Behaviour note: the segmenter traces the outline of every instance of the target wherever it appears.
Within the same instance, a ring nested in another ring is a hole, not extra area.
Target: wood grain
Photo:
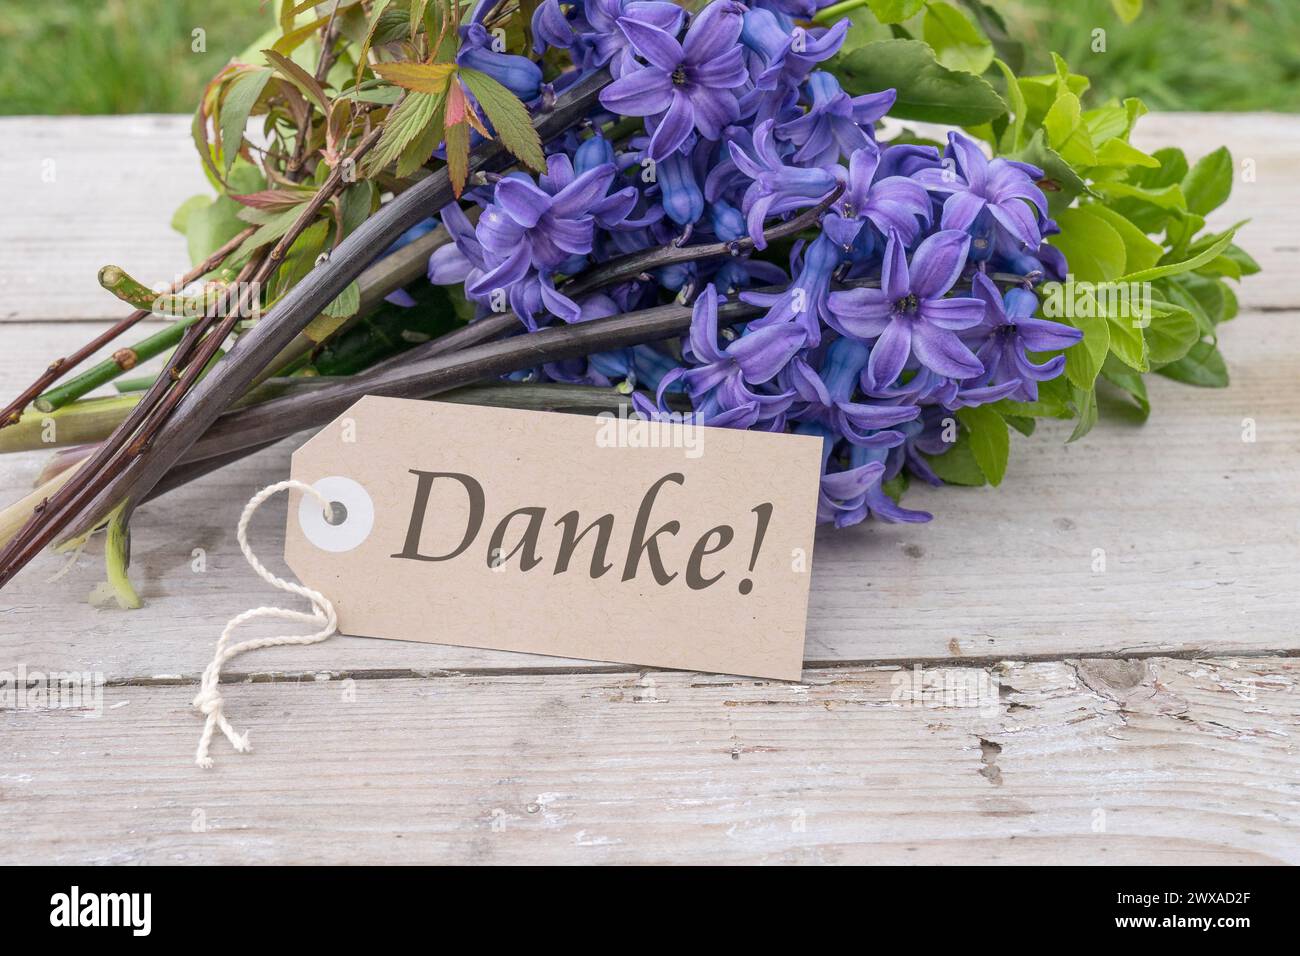
[[[1300,661],[1140,661],[1089,660],[924,670],[849,667],[808,671],[802,684],[730,680],[678,673],[530,675],[236,685],[225,688],[228,713],[257,749],[239,756],[220,740],[213,771],[198,771],[191,762],[200,721],[187,707],[193,686],[119,686],[106,689],[102,716],[55,710],[0,712],[0,862],[87,863],[706,863],[1299,863],[1296,741]]]
[[[1080,443],[1065,445],[1066,427],[1049,421],[1031,438],[1016,437],[1008,476],[1000,489],[915,488],[908,502],[937,516],[927,526],[868,525],[818,536],[806,657],[811,662],[1031,658],[1070,655],[1184,653],[1258,653],[1300,650],[1300,498],[1293,483],[1300,468],[1300,405],[1293,399],[1300,374],[1300,313],[1249,313],[1224,327],[1223,343],[1235,384],[1227,390],[1198,390],[1152,376],[1153,417],[1142,427],[1114,417]],[[64,578],[47,583],[66,558],[47,553],[0,594],[0,667],[73,668],[94,665],[114,679],[163,674],[196,676],[224,620],[274,596],[254,579],[237,550],[233,528],[243,504],[258,488],[287,475],[292,440],[144,507],[133,523],[133,577],[147,606],[138,612],[91,608],[82,599],[102,576],[98,542]],[[238,663],[253,673],[572,667],[573,662],[541,657],[363,639],[343,639],[316,647],[270,649]],[[85,334],[83,325],[61,324],[8,330],[15,349],[0,352],[0,382],[11,381],[52,349]],[[9,501],[26,492],[44,456],[0,456],[0,493]],[[254,526],[258,552],[281,565],[283,503],[272,501]],[[1255,422],[1255,442],[1243,442],[1243,421]],[[201,549],[204,571],[195,573],[195,549]]]
[[[294,439],[143,508],[133,523],[133,577],[147,605],[138,612],[91,608],[83,598],[102,575],[97,544],[56,582],[63,559],[47,554],[0,595],[0,671],[87,671],[106,681],[102,712],[0,706],[0,862],[576,862],[1297,863],[1300,579],[1300,274],[1293,221],[1300,119],[1262,114],[1146,116],[1135,139],[1145,149],[1176,141],[1193,157],[1226,142],[1240,166],[1233,197],[1212,224],[1256,216],[1241,238],[1266,271],[1241,287],[1242,315],[1221,330],[1233,387],[1209,392],[1151,378],[1152,418],[1141,428],[1112,413],[1083,443],[1064,445],[1067,427],[1049,421],[1031,438],[1015,437],[1010,470],[1001,489],[916,488],[907,502],[937,515],[926,527],[876,524],[818,536],[803,683],[762,682],[450,647],[340,637],[310,648],[277,648],[242,659],[226,690],[228,713],[258,749],[244,757],[217,743],[217,769],[205,775],[190,762],[201,722],[188,705],[221,625],[230,615],[272,599],[242,563],[232,528],[245,499],[286,472]],[[0,173],[13,188],[0,240],[0,390],[17,391],[50,359],[85,340],[122,308],[94,285],[97,267],[113,260],[142,276],[168,277],[186,265],[183,241],[166,227],[173,207],[205,186],[189,147],[186,118],[0,119]],[[0,456],[0,498],[25,494],[46,455]],[[257,519],[253,540],[274,568],[282,543],[282,502]],[[918,661],[930,683],[921,705],[910,699]],[[1254,182],[1243,181],[1241,160],[1253,159]]]

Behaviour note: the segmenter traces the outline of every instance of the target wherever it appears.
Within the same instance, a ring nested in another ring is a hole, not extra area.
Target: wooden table
[[[936,513],[929,526],[868,525],[818,536],[803,682],[784,683],[346,637],[308,648],[277,648],[238,659],[226,695],[229,712],[257,749],[242,757],[218,740],[215,771],[200,772],[191,761],[201,721],[189,704],[220,628],[231,614],[274,599],[239,556],[232,527],[247,496],[286,473],[293,440],[147,506],[135,519],[133,577],[147,606],[137,611],[90,607],[84,598],[103,573],[94,554],[51,583],[65,559],[46,554],[0,595],[0,671],[88,671],[104,679],[102,714],[52,707],[0,711],[0,862],[963,862],[1300,863],[1300,635],[1300,239],[1295,232],[1300,119],[1263,115],[1182,115],[1144,118],[1138,145],[1180,144],[1195,155],[1223,142],[1255,168],[1214,223],[1254,217],[1240,238],[1266,270],[1241,288],[1242,315],[1222,330],[1232,388],[1200,391],[1153,376],[1149,423],[1105,422],[1082,443],[1063,445],[1067,426],[1046,422],[1030,440],[1018,436],[1002,489],[915,489],[907,503]],[[94,284],[97,267],[114,261],[145,277],[168,278],[187,265],[182,241],[166,225],[174,206],[204,187],[183,117],[0,120],[0,181],[7,186],[0,249],[0,392],[7,396],[123,310]],[[44,455],[0,458],[0,491],[7,500],[27,492]],[[254,525],[262,555],[279,551],[284,502]]]

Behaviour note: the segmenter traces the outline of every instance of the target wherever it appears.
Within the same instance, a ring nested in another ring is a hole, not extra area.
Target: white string
[[[229,620],[218,639],[214,656],[202,674],[199,693],[194,697],[193,706],[207,717],[196,752],[196,764],[206,770],[214,765],[208,751],[215,731],[218,726],[237,752],[248,752],[251,748],[247,734],[238,734],[225,717],[220,689],[220,671],[225,663],[243,653],[261,648],[283,645],[307,645],[323,641],[337,632],[337,616],[331,602],[321,594],[302,585],[286,581],[270,572],[254,554],[247,540],[247,529],[253,515],[259,506],[274,494],[284,490],[297,489],[318,499],[326,510],[333,504],[313,486],[296,480],[286,480],[265,487],[248,501],[238,522],[237,536],[240,547],[249,564],[262,579],[274,587],[307,598],[313,606],[310,613],[281,608],[259,607],[244,612]],[[233,632],[243,623],[262,617],[276,617],[321,626],[319,631],[306,635],[291,635],[252,639],[236,644],[230,643]]]

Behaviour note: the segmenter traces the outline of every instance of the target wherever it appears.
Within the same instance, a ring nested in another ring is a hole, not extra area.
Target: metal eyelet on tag
[[[373,501],[364,487],[352,479],[341,476],[329,476],[313,483],[313,487],[333,503],[341,505],[345,511],[339,523],[331,523],[317,500],[305,495],[301,500],[298,511],[299,523],[308,541],[321,550],[334,553],[350,551],[365,541],[373,528],[375,516]]]

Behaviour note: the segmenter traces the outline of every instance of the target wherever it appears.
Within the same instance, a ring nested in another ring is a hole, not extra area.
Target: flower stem
[[[178,344],[187,328],[193,325],[201,316],[193,316],[177,320],[132,346],[117,350],[111,356],[74,378],[36,398],[33,403],[37,411],[49,413],[56,410],[80,398],[96,388],[109,382],[143,362],[153,358]]]
[[[817,26],[821,26],[833,22],[842,16],[854,10],[867,5],[870,0],[845,0],[843,2],[824,8],[815,14],[811,22]]]

